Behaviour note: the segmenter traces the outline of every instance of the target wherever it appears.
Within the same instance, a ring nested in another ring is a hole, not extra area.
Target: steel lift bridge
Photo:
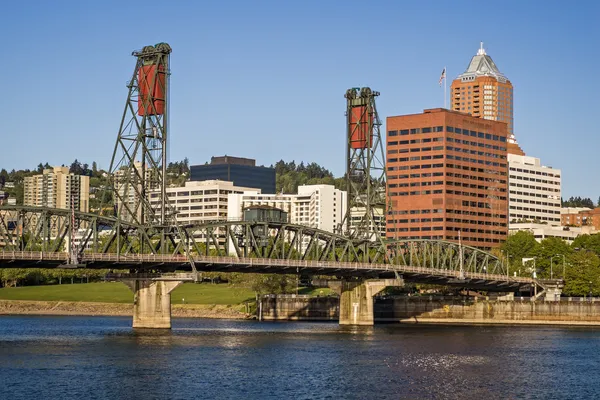
[[[433,283],[487,291],[510,292],[529,289],[534,283],[533,279],[508,276],[506,263],[493,255],[476,248],[440,240],[385,240],[381,234],[385,211],[385,170],[375,97],[379,94],[368,88],[350,89],[347,93],[348,214],[338,232],[333,233],[280,221],[217,221],[185,226],[177,221],[175,209],[166,193],[167,146],[169,141],[169,87],[171,47],[163,42],[132,53],[136,61],[111,162],[109,195],[98,214],[79,211],[79,205],[73,202],[70,210],[28,206],[0,206],[0,268],[93,268],[130,271],[126,273],[110,273],[107,278],[125,282],[134,293],[133,327],[146,328],[171,328],[170,292],[184,281],[198,281],[199,271],[299,274],[304,276],[327,275],[340,279],[340,324],[373,324],[373,296],[387,286],[401,285],[405,282]]]

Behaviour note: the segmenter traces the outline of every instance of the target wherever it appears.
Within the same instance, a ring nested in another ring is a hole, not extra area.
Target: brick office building
[[[426,110],[421,114],[387,117],[387,170],[388,184],[387,193],[392,209],[386,220],[387,238],[416,238],[458,241],[460,236],[464,244],[486,249],[498,246],[507,236],[508,208],[507,123],[478,118],[459,112],[439,108]]]

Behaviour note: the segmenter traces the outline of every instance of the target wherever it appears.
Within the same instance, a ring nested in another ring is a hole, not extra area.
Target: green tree
[[[590,251],[579,251],[573,253],[569,259],[569,263],[566,270],[564,294],[571,296],[584,296],[592,292],[593,295],[598,295],[600,292],[600,258],[594,253]]]
[[[530,232],[524,231],[519,231],[510,235],[509,235],[505,243],[501,247],[504,253],[509,255],[511,270],[511,272],[521,269],[522,259],[524,258],[535,257],[537,249],[539,245],[535,239],[534,235]]]
[[[563,255],[566,257],[572,253],[572,248],[563,240],[557,237],[548,237],[543,239],[535,251],[537,275],[540,278],[546,278],[562,276],[562,269]]]
[[[592,234],[593,235],[588,234],[580,235],[575,238],[571,246],[573,249],[580,250],[580,249],[593,251],[595,254],[600,256],[600,233]]]

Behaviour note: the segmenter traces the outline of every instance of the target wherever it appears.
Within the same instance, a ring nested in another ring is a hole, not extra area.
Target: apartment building
[[[55,168],[43,170],[42,174],[32,176],[24,178],[24,205],[31,206],[65,209],[69,209],[73,208],[78,211],[89,212],[89,176],[71,174],[68,167],[53,167]]]

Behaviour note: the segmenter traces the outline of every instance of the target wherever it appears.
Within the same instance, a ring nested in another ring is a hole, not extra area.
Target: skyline
[[[266,167],[280,160],[316,162],[341,177],[345,167],[345,92],[349,87],[368,86],[382,94],[376,99],[385,136],[385,118],[443,106],[444,90],[438,83],[442,69],[446,66],[447,84],[463,72],[482,41],[487,52],[514,86],[515,135],[524,152],[563,172],[562,197],[584,196],[596,201],[600,190],[589,183],[595,181],[593,170],[580,160],[594,160],[598,129],[594,122],[595,95],[600,86],[595,78],[596,55],[586,50],[600,43],[600,30],[591,18],[600,7],[591,2],[586,9],[562,9],[558,3],[547,3],[539,10],[535,4],[506,3],[506,15],[500,14],[495,6],[468,2],[413,4],[378,3],[368,8],[359,8],[359,1],[321,5],[313,1],[287,5],[267,1],[251,5],[233,1],[220,4],[177,3],[160,12],[165,32],[147,32],[130,24],[132,14],[138,21],[149,17],[153,2],[142,10],[115,2],[90,5],[68,2],[38,5],[33,11],[20,3],[6,6],[10,20],[0,31],[13,39],[5,44],[8,83],[0,104],[6,112],[1,169],[34,169],[39,162],[57,165],[71,163],[74,159],[108,168],[127,94],[126,83],[134,69],[133,50],[163,41],[172,46],[170,161],[178,161],[187,157],[192,165],[210,161],[210,156],[228,155],[253,158]],[[483,18],[487,24],[482,32],[474,32],[471,18]]]

